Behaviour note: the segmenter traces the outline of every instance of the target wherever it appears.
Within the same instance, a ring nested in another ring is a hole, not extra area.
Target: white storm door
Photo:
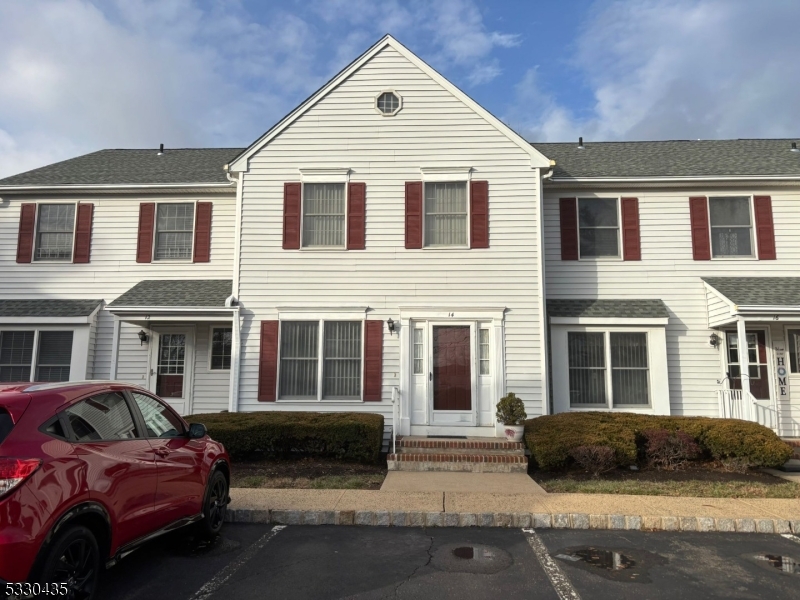
[[[476,335],[474,322],[428,322],[428,396],[430,424],[436,426],[476,426],[477,389],[476,380]]]
[[[194,359],[194,328],[182,327],[154,329],[150,345],[150,372],[148,389],[162,398],[181,415],[192,414],[192,391]]]

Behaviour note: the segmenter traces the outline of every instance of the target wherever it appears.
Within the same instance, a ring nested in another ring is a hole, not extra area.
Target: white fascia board
[[[772,314],[777,313],[795,313],[800,312],[800,306],[780,305],[776,306],[760,305],[751,306],[735,305],[733,307],[737,313],[768,313]]]
[[[91,315],[75,317],[58,317],[54,316],[36,317],[30,316],[8,317],[0,317],[0,323],[4,325],[86,325],[91,323],[96,311],[93,311]]]
[[[463,102],[531,156],[531,168],[548,168],[551,161],[522,137],[468,96],[390,35],[386,35],[374,45],[267,132],[230,163],[228,170],[238,172],[247,172],[249,159],[257,152],[318,102],[387,46],[393,48],[452,94]]]
[[[664,327],[668,325],[669,321],[669,317],[657,318],[613,318],[591,317],[550,317],[550,323],[553,325],[586,325],[609,326],[660,326]]]
[[[401,320],[421,319],[480,320],[486,320],[503,321],[506,307],[462,307],[458,306],[444,307],[438,307],[424,306],[412,307],[399,307]]]

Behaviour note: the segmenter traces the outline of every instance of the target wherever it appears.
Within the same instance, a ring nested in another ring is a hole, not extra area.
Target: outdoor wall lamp
[[[720,338],[719,337],[716,333],[712,333],[709,339],[709,343],[713,348],[717,348],[720,342]]]
[[[140,346],[144,344],[142,343],[148,342],[149,338],[148,334],[143,330],[138,331],[138,337],[140,340]]]
[[[390,333],[391,334],[395,333],[396,329],[396,326],[394,321],[390,318],[387,321],[387,326]]]

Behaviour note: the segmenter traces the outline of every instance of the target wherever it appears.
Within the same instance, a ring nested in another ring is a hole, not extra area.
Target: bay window
[[[69,381],[70,375],[73,340],[73,331],[67,330],[47,331],[29,330],[0,330],[0,382],[22,382],[33,381],[48,382]]]

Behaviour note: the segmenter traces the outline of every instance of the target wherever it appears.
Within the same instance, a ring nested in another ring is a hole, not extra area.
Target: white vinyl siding
[[[304,183],[303,188],[303,233],[302,238],[304,247],[344,247],[345,241],[345,185],[336,183]]]
[[[424,209],[425,215],[425,225],[424,240],[426,246],[467,246],[468,231],[467,216],[467,182],[442,182],[440,183],[425,183]]]
[[[163,203],[157,205],[155,255],[155,260],[188,260],[192,258],[194,222],[194,203]]]
[[[752,224],[751,201],[750,196],[740,197],[708,197],[711,234],[712,257],[754,257],[753,229]]]
[[[75,223],[75,204],[39,204],[36,225],[36,234],[34,260],[39,261],[68,261],[72,259],[73,245],[73,238]]]
[[[579,244],[581,258],[620,257],[620,235],[618,199],[612,198],[578,198]]]

